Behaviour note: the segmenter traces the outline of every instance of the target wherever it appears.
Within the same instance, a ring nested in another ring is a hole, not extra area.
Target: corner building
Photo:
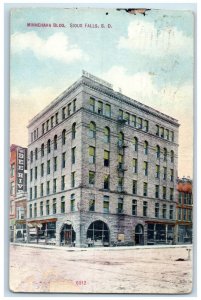
[[[28,182],[29,188],[28,215],[29,241],[32,242],[83,247],[95,246],[165,244],[174,242],[175,236],[176,183],[178,158],[178,121],[156,110],[113,90],[112,85],[84,71],[81,78],[66,90],[30,121],[28,127],[29,132],[28,161]]]

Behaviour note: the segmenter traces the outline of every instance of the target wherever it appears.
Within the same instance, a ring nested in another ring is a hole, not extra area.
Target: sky
[[[115,89],[121,88],[122,93],[177,119],[180,123],[179,136],[179,157],[178,176],[192,176],[193,172],[193,68],[194,57],[193,53],[194,17],[191,11],[185,11],[151,10],[146,12],[145,16],[141,14],[132,15],[126,12],[108,9],[54,9],[48,8],[32,9],[14,9],[11,14],[11,44],[10,77],[11,94],[10,105],[11,109],[10,142],[26,147],[28,143],[28,134],[27,127],[28,121],[81,76],[82,69],[113,84]],[[66,27],[27,27],[27,23],[39,23],[64,25]],[[93,28],[92,24],[97,24],[98,28]],[[80,27],[71,27],[75,23]],[[106,28],[100,28],[102,23]]]

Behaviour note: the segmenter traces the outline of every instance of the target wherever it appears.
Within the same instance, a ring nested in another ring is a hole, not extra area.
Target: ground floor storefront
[[[177,239],[177,244],[192,244],[193,237],[192,224],[178,224],[176,225]]]

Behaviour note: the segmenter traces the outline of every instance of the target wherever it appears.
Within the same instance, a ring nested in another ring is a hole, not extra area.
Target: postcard
[[[29,8],[15,8],[10,11],[10,207],[9,223],[10,229],[9,244],[9,288],[13,292],[96,294],[187,294],[192,292],[193,254],[193,124],[194,16],[192,11],[156,9],[61,8],[35,7]]]

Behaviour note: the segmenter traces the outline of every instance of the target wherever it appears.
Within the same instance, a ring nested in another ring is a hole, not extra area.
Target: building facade
[[[183,177],[183,178],[177,180],[178,200],[176,209],[177,211],[176,218],[176,222],[177,242],[179,244],[192,243],[192,227],[193,211],[193,207],[192,186],[192,179],[188,178]]]
[[[178,158],[178,121],[156,110],[113,90],[112,85],[84,71],[81,78],[66,90],[30,121],[28,127],[29,134],[28,157],[28,215],[29,241],[61,245],[92,246],[109,246],[121,244],[134,245],[173,243],[175,238],[176,198],[176,185]]]
[[[27,149],[17,145],[12,144],[10,148],[10,211],[9,215],[10,223],[10,241],[26,241],[26,216],[27,194]]]

